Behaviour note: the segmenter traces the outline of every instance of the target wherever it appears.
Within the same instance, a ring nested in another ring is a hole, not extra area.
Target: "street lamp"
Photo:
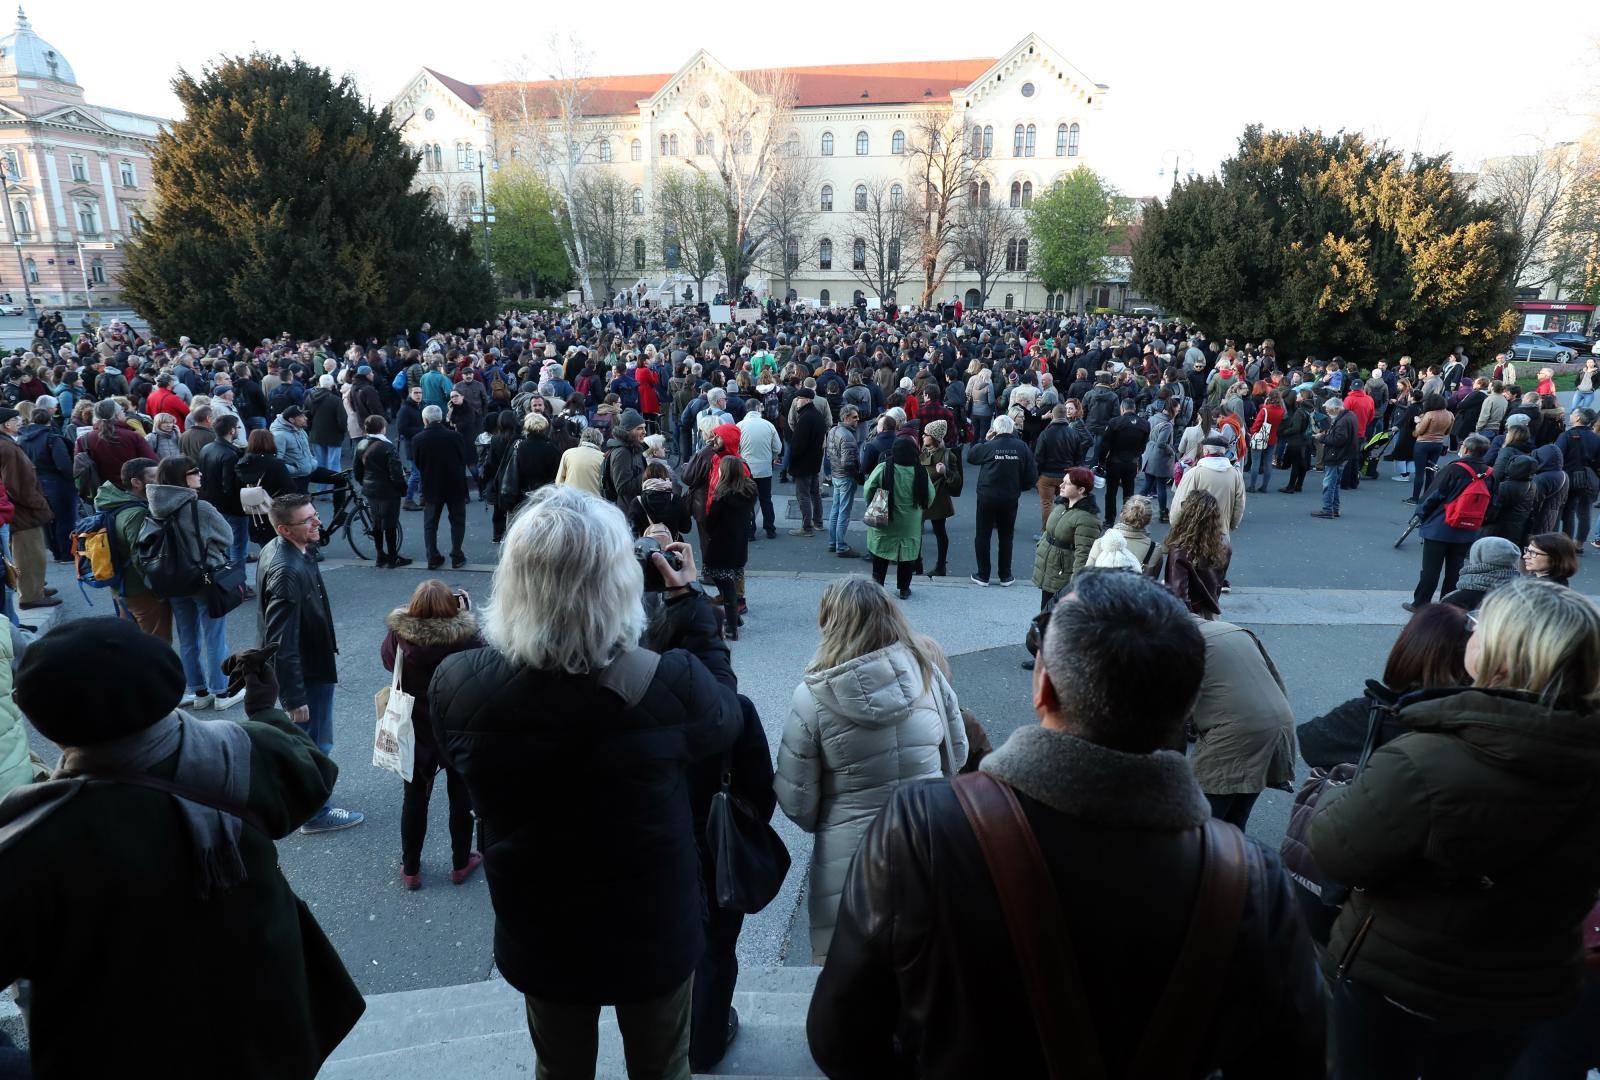
[[[4,212],[7,229],[11,237],[19,267],[19,271],[26,299],[28,315],[33,316],[35,312],[30,282],[25,268],[21,240],[14,225],[12,206],[10,200],[10,182],[15,178],[11,171],[11,165],[8,159],[0,167],[0,188],[3,192]]]
[[[1184,175],[1192,177],[1195,157],[1193,151],[1186,148],[1182,149],[1169,149],[1162,151],[1161,166],[1158,170],[1158,179],[1167,177],[1166,163],[1169,157],[1172,161],[1171,179],[1174,185],[1178,182],[1180,172],[1183,168],[1183,160],[1187,158],[1189,166]]]
[[[478,156],[478,169],[480,180],[480,213],[483,226],[486,268],[492,276],[492,253],[490,237],[490,225],[494,220],[494,208],[487,203],[485,174],[486,152],[480,150]],[[497,170],[497,163],[489,166]]]

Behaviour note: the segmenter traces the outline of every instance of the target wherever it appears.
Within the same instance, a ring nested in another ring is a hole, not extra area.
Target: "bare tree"
[[[799,141],[792,129],[792,113],[796,98],[793,76],[783,71],[765,70],[717,77],[718,84],[703,91],[685,112],[697,141],[711,139],[710,164],[703,166],[699,155],[690,163],[720,181],[727,221],[722,256],[725,280],[730,297],[736,299],[770,235],[764,221],[765,206],[787,162],[799,155],[790,153],[787,144]]]
[[[587,170],[579,174],[574,188],[570,214],[571,231],[574,244],[587,253],[589,270],[601,291],[590,299],[607,302],[615,295],[623,278],[642,270],[635,241],[644,243],[643,218],[631,213],[631,185],[611,170]]]
[[[680,270],[695,282],[697,300],[704,300],[704,282],[716,273],[725,246],[726,208],[719,183],[705,174],[686,169],[667,168],[659,176],[654,196],[656,233],[659,246],[659,261],[667,270]]]
[[[916,253],[921,283],[921,306],[929,307],[962,249],[962,209],[979,171],[969,147],[969,138],[948,110],[923,117],[907,141],[905,152],[911,189],[912,207],[918,226]]]
[[[1521,287],[1538,288],[1550,283],[1560,269],[1551,258],[1551,247],[1559,226],[1568,191],[1576,177],[1570,147],[1541,148],[1531,154],[1510,156],[1488,162],[1477,178],[1477,195],[1499,205],[1502,219],[1517,235],[1514,283]]]
[[[852,194],[850,269],[854,277],[881,300],[889,299],[907,279],[911,270],[919,228],[912,206],[905,193],[903,182],[890,178],[879,178],[858,187]]]
[[[594,273],[583,230],[574,226],[577,219],[594,215],[579,205],[580,193],[601,136],[588,121],[596,84],[591,75],[591,54],[575,34],[551,34],[543,63],[536,65],[526,54],[509,66],[507,81],[484,88],[484,107],[490,118],[495,145],[520,160],[534,163],[558,197],[552,209],[586,299],[595,301]],[[544,81],[532,77],[541,70],[548,74]]]
[[[757,265],[781,279],[784,299],[788,297],[794,277],[800,266],[817,257],[819,237],[812,231],[819,214],[819,171],[815,161],[801,151],[797,140],[785,139],[776,178],[757,218],[758,229],[766,238],[757,257]]]
[[[1017,243],[1028,236],[1027,228],[1023,216],[991,198],[973,198],[970,194],[961,216],[961,257],[965,271],[977,274],[979,281],[980,306],[986,306],[996,280],[1007,271],[1008,254],[1015,273]]]

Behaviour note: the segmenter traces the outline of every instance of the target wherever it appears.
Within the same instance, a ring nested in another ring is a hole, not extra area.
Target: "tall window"
[[[742,153],[747,154],[752,153],[753,143],[752,133],[747,130],[743,133],[742,140]]]
[[[670,156],[678,156],[680,151],[678,134],[674,133],[669,136],[669,152]]]
[[[457,143],[457,169],[470,169],[474,167],[473,148],[471,142]]]
[[[681,245],[670,230],[664,235],[663,248],[663,260],[664,268],[669,270],[678,269],[681,264]]]
[[[904,190],[900,183],[896,183],[891,186],[890,193],[890,203],[892,208],[898,209],[902,206],[904,199]]]
[[[695,154],[698,156],[706,154],[706,139],[701,135],[697,134],[695,137]]]
[[[824,212],[831,212],[833,209],[833,190],[831,185],[823,185],[820,194],[820,209]]]
[[[17,150],[8,147],[4,152],[4,167],[11,178],[15,179],[21,176],[21,162]]]
[[[974,157],[982,157],[983,143],[982,129],[979,127],[974,127],[971,132],[970,143],[970,154]]]
[[[1079,154],[1080,136],[1080,125],[1074,121],[1068,129],[1067,156],[1076,156]]]
[[[136,186],[136,177],[134,165],[131,161],[123,160],[120,164],[120,174],[122,186],[131,188]]]
[[[979,204],[986,207],[990,204],[991,196],[991,187],[989,181],[985,180],[981,183],[979,190]]]
[[[1029,242],[1027,238],[1023,238],[1018,241],[1017,267],[1017,271],[1024,272],[1028,270],[1028,248]]]
[[[1010,202],[1009,204],[1012,209],[1020,209],[1022,205],[1022,186],[1020,181],[1013,181],[1010,190]]]
[[[1026,128],[1025,133],[1024,156],[1029,157],[1035,156],[1037,131],[1035,125],[1029,124]]]
[[[1065,123],[1058,125],[1056,136],[1056,156],[1065,156],[1067,152],[1068,136],[1068,127]]]
[[[96,257],[91,261],[90,273],[91,283],[103,285],[106,283],[105,268],[102,258]]]
[[[822,135],[821,142],[821,156],[833,156],[834,152],[834,135],[830,132],[826,132]]]
[[[98,204],[87,201],[83,201],[78,204],[78,222],[82,233],[90,235],[98,235],[100,231]]]
[[[1024,181],[1022,185],[1021,200],[1021,204],[1023,208],[1030,207],[1033,195],[1033,186],[1031,181]]]
[[[866,245],[864,240],[859,238],[854,240],[852,247],[852,268],[856,270],[862,270],[866,269]]]
[[[897,238],[890,238],[887,249],[889,270],[898,270],[900,266],[900,240]]]
[[[80,155],[70,155],[69,159],[70,175],[73,180],[79,182],[86,182],[88,178],[85,158]]]
[[[986,125],[983,129],[982,157],[987,158],[993,156],[994,130],[992,125]]]
[[[864,130],[857,132],[856,141],[856,152],[857,156],[866,156],[869,152],[869,134]]]
[[[633,252],[634,270],[641,271],[645,269],[646,259],[646,248],[644,238],[635,238],[633,245]]]
[[[863,184],[858,184],[854,191],[854,210],[863,212],[867,210],[867,187]]]
[[[830,305],[830,294],[828,289],[821,289],[819,296],[819,306],[826,307]]]
[[[895,155],[902,155],[905,151],[906,136],[903,130],[897,130],[893,132],[891,142],[891,153]]]
[[[642,190],[634,187],[631,198],[633,215],[641,217],[644,213],[644,198]]]
[[[1010,293],[1006,293],[1004,299],[1004,307],[1006,310],[1010,310],[1014,308],[1014,294]]]
[[[1017,124],[1014,129],[1013,150],[1014,157],[1022,157],[1024,154],[1024,128],[1022,124]]]
[[[785,269],[791,273],[798,269],[800,258],[799,239],[795,237],[788,237],[785,243]]]
[[[443,171],[443,162],[442,149],[440,145],[436,143],[432,146],[433,160],[433,170],[438,171]]]
[[[598,148],[598,160],[603,163],[609,163],[612,159],[612,150],[609,138],[602,138],[599,143]]]
[[[640,139],[635,138],[631,141],[630,148],[631,161],[638,161],[642,160],[642,143]]]
[[[1019,257],[1019,247],[1023,243],[1015,238],[1007,240],[1005,259],[1005,271],[1010,272],[1015,272],[1025,268],[1025,248],[1021,248],[1021,252]],[[1019,267],[1019,258],[1022,263]]]
[[[28,257],[25,262],[26,272],[29,283],[34,284],[38,284],[40,280],[37,265],[35,261],[32,257]]]
[[[29,206],[27,202],[19,200],[14,203],[13,210],[15,228],[20,233],[29,233],[33,231]]]
[[[832,266],[833,251],[833,247],[831,239],[825,238],[819,242],[819,268],[823,270],[830,270]]]
[[[659,137],[659,150],[661,156],[667,156],[668,152],[668,139],[666,134],[662,133]]]

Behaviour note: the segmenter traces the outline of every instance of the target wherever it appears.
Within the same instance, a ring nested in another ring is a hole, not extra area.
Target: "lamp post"
[[[492,253],[490,237],[490,225],[493,220],[493,210],[487,202],[485,172],[485,161],[486,153],[480,150],[478,156],[478,169],[480,180],[480,214],[482,219],[485,254],[485,264],[492,277]]]
[[[14,225],[12,207],[10,201],[10,183],[13,178],[8,160],[0,168],[0,186],[4,195],[4,210],[6,225],[14,247],[27,304],[28,317],[35,315],[34,302],[22,252],[22,242]]]
[[[1189,166],[1185,175],[1192,176],[1195,157],[1193,151],[1186,148],[1180,149],[1168,149],[1163,151],[1161,159],[1161,166],[1158,170],[1158,179],[1167,177],[1166,163],[1169,157],[1172,161],[1173,167],[1171,171],[1172,182],[1175,186],[1183,169],[1182,163],[1184,158],[1188,159]]]

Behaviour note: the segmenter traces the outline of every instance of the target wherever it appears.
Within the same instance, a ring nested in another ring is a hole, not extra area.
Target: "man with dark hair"
[[[1138,415],[1135,400],[1125,398],[1120,403],[1119,414],[1108,426],[1104,434],[1102,445],[1106,480],[1103,513],[1107,527],[1115,523],[1117,510],[1117,491],[1121,489],[1124,502],[1133,496],[1141,457],[1149,438],[1150,424]]]
[[[93,500],[95,511],[112,513],[112,555],[115,566],[122,579],[120,594],[114,599],[114,605],[131,616],[140,629],[169,643],[172,639],[172,614],[169,602],[150,591],[135,553],[138,541],[149,513],[145,492],[147,485],[155,482],[158,462],[152,458],[142,457],[124,461],[116,483],[109,479],[103,481]]]
[[[268,513],[277,536],[262,547],[257,563],[258,627],[260,647],[275,646],[274,663],[282,706],[292,720],[324,754],[331,754],[333,743],[333,694],[337,680],[337,643],[328,595],[311,551],[320,538],[321,523],[308,495],[290,494],[275,498]],[[301,829],[306,833],[333,831],[361,824],[365,815],[326,803]]]
[[[233,533],[233,541],[229,560],[242,565],[247,556],[249,522],[240,502],[240,485],[236,472],[237,463],[243,455],[242,441],[238,437],[243,423],[237,415],[224,414],[215,420],[213,427],[214,437],[200,452],[198,460],[202,474],[200,497],[215,507],[228,522]],[[185,437],[199,429],[192,424]]]
[[[1315,958],[1277,855],[1210,816],[1208,804],[1178,747],[1204,673],[1205,643],[1180,602],[1151,578],[1123,571],[1088,569],[1076,575],[1048,618],[1031,693],[1040,724],[1020,727],[968,777],[902,783],[870,827],[849,869],[831,947],[811,1002],[807,1033],[814,1059],[829,1076],[1043,1076],[1074,1060],[1099,1060],[1104,1075],[1260,1075],[1309,1080],[1323,1076],[1324,1009]],[[1168,991],[1179,994],[1181,1020],[1162,1004]],[[1214,905],[1215,888],[1231,899]]]
[[[1480,434],[1472,434],[1462,441],[1460,458],[1438,468],[1432,487],[1418,506],[1415,518],[1423,543],[1421,572],[1412,601],[1401,605],[1407,612],[1433,601],[1435,585],[1440,585],[1438,596],[1446,596],[1456,588],[1458,576],[1482,525],[1482,519],[1468,527],[1466,522],[1450,523],[1449,506],[1480,478],[1488,491],[1491,507],[1498,480],[1485,459],[1491,442]]]

